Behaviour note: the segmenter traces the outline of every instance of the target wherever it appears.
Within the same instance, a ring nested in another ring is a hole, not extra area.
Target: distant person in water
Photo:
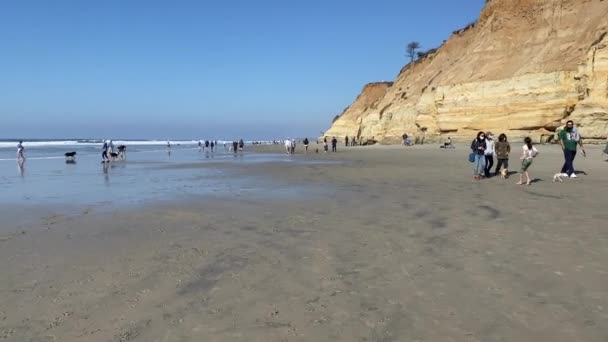
[[[332,139],[332,152],[337,152],[337,139],[338,138],[334,137]]]
[[[202,144],[200,140],[198,142],[198,149],[200,153],[202,149]]]
[[[19,141],[19,142],[17,145],[17,160],[19,161],[23,161],[25,160],[24,153],[23,141]]]
[[[305,149],[305,153],[309,152],[308,151],[309,142],[308,138],[305,138],[303,141],[303,142]]]
[[[109,156],[108,155],[108,151],[109,147],[108,142],[104,140],[104,142],[102,146],[102,162],[109,162],[110,160]]]
[[[167,146],[166,144],[168,150],[172,149],[171,148],[171,145],[169,139],[167,142]]]
[[[244,143],[243,139],[240,139],[239,142],[239,151],[241,151],[241,153],[244,149]]]
[[[233,141],[233,152],[236,154],[238,151],[238,144],[240,144],[236,141]]]
[[[215,144],[214,141],[211,141],[210,145],[211,151],[211,152],[215,152],[214,151]]]
[[[210,146],[210,142],[207,140],[205,140],[204,146],[206,151],[207,150],[208,150]]]

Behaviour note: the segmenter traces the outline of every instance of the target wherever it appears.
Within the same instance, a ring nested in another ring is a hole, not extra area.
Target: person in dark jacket
[[[335,137],[333,137],[331,143],[332,141],[332,152],[337,152],[337,138]]]
[[[495,171],[495,175],[498,175],[500,171],[502,178],[506,178],[508,175],[509,159],[509,155],[511,148],[506,136],[504,133],[499,135],[498,141],[495,145],[495,151],[497,159],[497,165]],[[501,172],[501,167],[503,168]]]
[[[486,147],[485,132],[478,132],[477,137],[472,141],[471,146],[472,153],[474,153],[473,172],[474,178],[478,180],[482,178],[484,174],[485,164],[485,153]]]

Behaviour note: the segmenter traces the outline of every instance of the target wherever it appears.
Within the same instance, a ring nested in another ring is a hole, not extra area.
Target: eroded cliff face
[[[483,10],[477,24],[456,32],[436,51],[403,68],[395,81],[382,96],[361,106],[359,102],[368,88],[333,124],[325,135],[371,137],[384,143],[398,142],[404,132],[413,135],[424,135],[430,140],[443,136],[469,138],[480,130],[505,133],[511,137],[530,136],[537,138],[551,134],[568,119],[575,120],[585,138],[605,138],[608,133],[608,0],[491,0]]]
[[[347,132],[351,132],[353,127],[352,123],[357,123],[355,127],[360,127],[363,118],[362,114],[377,105],[377,102],[385,96],[393,83],[391,82],[379,82],[368,84],[364,87],[357,99],[339,115],[338,119],[334,121],[332,128],[334,131]],[[355,136],[359,133],[357,128],[357,132],[349,135],[351,136]],[[341,134],[337,136],[343,136]]]

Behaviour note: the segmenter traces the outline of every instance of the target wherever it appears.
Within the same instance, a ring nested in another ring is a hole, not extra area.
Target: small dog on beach
[[[561,177],[562,174],[561,173],[558,173],[554,174],[553,178],[553,182],[558,182],[563,183],[563,179]]]
[[[77,153],[76,151],[71,151],[73,152],[67,152],[64,154],[66,158],[66,161],[72,161],[74,160]]]
[[[507,179],[508,175],[508,171],[506,169],[502,169],[501,172],[501,178],[503,179]]]
[[[115,152],[111,152],[110,155],[110,156],[112,160],[116,160],[118,158],[119,154],[120,153]]]

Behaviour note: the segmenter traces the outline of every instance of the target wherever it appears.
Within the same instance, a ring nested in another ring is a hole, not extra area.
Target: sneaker
[[[560,176],[563,177],[569,177],[567,173],[561,173]]]
[[[570,178],[578,178],[576,174],[572,173],[570,176]]]

